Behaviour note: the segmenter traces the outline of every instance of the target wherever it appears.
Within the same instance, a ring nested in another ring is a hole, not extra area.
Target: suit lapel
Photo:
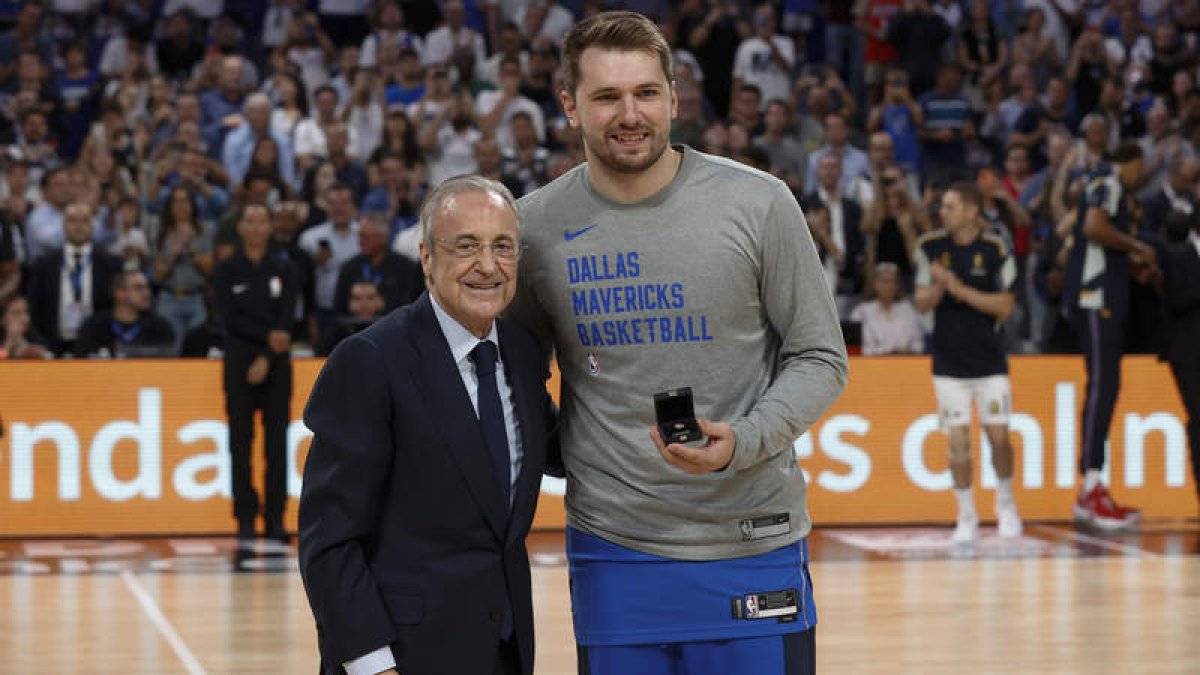
[[[523,523],[530,517],[536,501],[530,494],[539,490],[542,471],[542,455],[543,431],[536,428],[534,420],[540,418],[533,412],[540,399],[537,392],[531,390],[530,379],[522,375],[529,371],[530,364],[519,362],[505,322],[498,320],[502,358],[506,366],[506,378],[513,392],[514,406],[522,444],[522,463],[514,491],[513,510],[509,523]],[[507,536],[511,536],[519,529],[510,527]]]
[[[498,538],[503,540],[506,527],[506,509],[502,507],[500,495],[492,476],[485,443],[475,412],[445,338],[438,324],[428,294],[423,294],[414,304],[413,318],[417,328],[412,333],[412,340],[419,355],[419,363],[414,365],[420,383],[428,397],[428,403],[436,418],[432,421],[437,431],[447,443],[453,458],[491,528]]]

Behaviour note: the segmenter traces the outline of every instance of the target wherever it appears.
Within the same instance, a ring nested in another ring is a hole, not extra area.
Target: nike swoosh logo
[[[564,237],[565,241],[572,241],[582,235],[598,226],[597,222],[592,224],[592,225],[573,232],[570,230],[564,230]]]
[[[231,288],[232,294],[239,294],[247,290],[248,286],[247,284],[236,284]]]

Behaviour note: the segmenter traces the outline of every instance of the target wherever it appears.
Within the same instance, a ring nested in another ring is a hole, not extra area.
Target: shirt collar
[[[73,254],[77,252],[83,256],[86,257],[91,254],[92,248],[91,241],[79,246],[67,242],[64,245],[64,251],[69,259]]]
[[[466,358],[481,340],[445,311],[431,292],[430,297],[436,318],[451,351],[455,364],[459,363]],[[495,321],[493,321],[486,339],[491,341],[499,348],[499,342],[498,333]]]

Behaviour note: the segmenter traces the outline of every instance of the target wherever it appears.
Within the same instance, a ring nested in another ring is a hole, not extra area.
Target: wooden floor
[[[1200,560],[1194,523],[1132,537],[1103,537],[1056,525],[1030,527],[1026,537],[1015,543],[987,537],[975,552],[956,551],[944,545],[944,529],[820,530],[811,538],[818,613],[818,665],[821,673],[1200,673]],[[291,550],[232,554],[232,541],[215,539],[166,542],[76,542],[54,553],[54,542],[0,542],[0,673],[314,673],[317,668],[313,626]],[[531,542],[538,641],[537,673],[548,675],[575,673],[562,534],[538,534]]]

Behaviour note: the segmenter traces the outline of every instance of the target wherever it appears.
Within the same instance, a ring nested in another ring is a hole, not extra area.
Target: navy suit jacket
[[[427,293],[342,342],[331,355],[313,389],[305,413],[305,422],[315,434],[306,464],[299,513],[300,571],[316,620],[324,673],[341,673],[341,664],[388,645],[404,675],[443,673],[490,674],[498,651],[505,606],[510,607],[523,673],[532,673],[534,648],[530,571],[524,540],[533,519],[548,444],[553,440],[556,415],[544,384],[547,373],[544,356],[533,336],[514,324],[497,318],[501,357],[512,392],[524,456],[508,513],[493,479],[481,428]]]
[[[32,263],[26,297],[29,301],[32,325],[42,337],[52,341],[56,351],[64,351],[71,345],[63,343],[59,330],[59,317],[61,294],[61,278],[66,256],[62,247],[39,258]],[[93,245],[92,258],[85,271],[90,277],[93,313],[111,309],[113,304],[112,281],[121,272],[123,263],[120,259],[105,252]]]

